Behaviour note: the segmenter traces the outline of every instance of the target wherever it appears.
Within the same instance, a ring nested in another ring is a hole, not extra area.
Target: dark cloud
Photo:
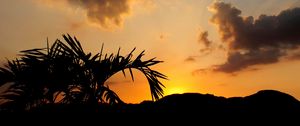
[[[103,28],[105,28],[107,29],[122,26],[124,20],[124,16],[130,13],[130,3],[129,5],[130,0],[66,0],[67,2],[68,3],[76,7],[79,7],[85,10],[86,12],[87,17],[89,20],[90,21],[97,24]]]
[[[212,43],[212,41],[208,40],[208,32],[206,31],[202,31],[204,32],[200,32],[198,40],[199,43],[203,43],[204,44],[206,48],[210,47]]]
[[[200,53],[205,56],[211,53],[214,49],[212,41],[208,39],[208,31],[204,31],[200,32],[200,33],[198,37],[198,42],[203,45],[204,45],[204,48],[200,49]]]
[[[195,62],[196,60],[195,56],[190,56],[183,61],[187,62]]]
[[[201,31],[199,35],[198,36],[198,41],[202,46],[203,44],[204,48],[202,48],[199,50],[201,54],[200,56],[190,56],[188,57],[183,61],[188,62],[195,62],[196,60],[196,58],[200,58],[209,54],[214,50],[214,48],[212,44],[212,41],[208,39],[208,31]]]
[[[256,20],[253,16],[245,17],[241,16],[241,11],[230,4],[222,2],[216,2],[209,8],[213,11],[213,16],[210,21],[218,27],[222,42],[228,46],[228,58],[226,63],[216,66],[213,70],[230,73],[234,72],[239,71],[253,65],[265,64],[269,64],[278,62],[281,57],[286,56],[288,51],[294,50],[298,48],[300,44],[300,8],[296,8],[285,10],[281,12],[277,15],[260,15]]]
[[[229,53],[229,55],[227,61],[227,62],[221,65],[216,65],[214,69],[216,71],[220,71],[228,73],[230,73],[244,69],[248,67],[249,66],[259,64],[266,64],[275,63],[279,61],[278,57],[282,56],[283,54],[278,49],[274,48],[275,49],[257,50],[258,51],[252,50],[251,51],[244,53],[239,52],[235,52]]]

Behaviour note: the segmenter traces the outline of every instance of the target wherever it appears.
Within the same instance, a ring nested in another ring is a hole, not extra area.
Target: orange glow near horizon
[[[166,89],[165,92],[166,92],[165,95],[177,94],[181,94],[186,92],[186,90],[180,87],[173,87],[169,89]]]

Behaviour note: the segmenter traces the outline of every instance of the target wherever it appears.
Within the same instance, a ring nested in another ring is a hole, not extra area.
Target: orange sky
[[[6,58],[13,59],[20,50],[28,49],[45,46],[47,36],[51,42],[58,38],[62,39],[61,35],[67,33],[77,37],[82,43],[85,50],[95,52],[99,51],[103,42],[105,46],[105,52],[110,53],[116,52],[120,46],[122,55],[128,53],[137,46],[136,54],[146,49],[145,59],[154,57],[165,62],[152,67],[170,77],[168,81],[163,81],[166,87],[165,94],[191,92],[208,93],[225,97],[249,95],[263,89],[274,89],[289,93],[300,100],[300,77],[300,59],[290,57],[297,56],[298,50],[285,47],[283,41],[290,37],[288,45],[298,47],[300,37],[284,36],[275,40],[264,39],[258,42],[264,43],[270,41],[279,45],[252,44],[259,40],[253,39],[251,28],[244,27],[245,34],[241,34],[234,21],[238,20],[243,23],[242,27],[246,24],[246,17],[253,16],[253,20],[265,21],[258,18],[261,14],[279,16],[282,11],[300,6],[299,0],[253,0],[249,1],[231,0],[225,0],[217,4],[210,0],[121,0],[117,2],[107,2],[107,0],[99,0],[106,4],[97,3],[93,0],[87,0],[83,2],[79,0],[63,0],[59,1],[53,0],[0,0],[0,60],[3,64]],[[134,77],[137,79],[133,82],[119,74],[110,79],[110,88],[114,89],[126,103],[138,103],[142,101],[151,99],[150,92],[146,79],[141,74],[136,72]],[[234,57],[237,52],[240,60],[230,62],[229,57]],[[267,51],[278,51],[282,51],[277,55],[271,55]],[[252,45],[262,50],[255,50],[248,46]],[[230,31],[222,30],[222,26],[227,27]],[[230,33],[230,39],[223,38]],[[242,14],[234,14],[237,9]],[[259,28],[271,28],[255,25]],[[208,36],[202,36],[206,30]],[[231,39],[240,37],[240,41]],[[283,51],[292,55],[281,53]],[[300,26],[296,22],[295,27]],[[211,20],[215,16],[215,20]]]

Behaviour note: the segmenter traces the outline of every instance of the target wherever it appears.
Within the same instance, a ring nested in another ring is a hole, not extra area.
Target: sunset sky
[[[127,54],[136,46],[136,55],[145,49],[145,60],[155,57],[165,62],[152,67],[168,76],[169,80],[162,80],[165,85],[165,95],[176,93],[194,92],[211,94],[228,97],[249,95],[264,89],[273,89],[288,93],[300,100],[300,7],[300,0],[222,0],[218,1],[208,0],[0,0],[0,61],[2,65],[8,59],[16,58],[19,51],[39,47],[45,47],[47,38],[50,43],[62,38],[62,34],[68,33],[72,36],[76,36],[81,42],[86,51],[95,53],[100,51],[102,43],[104,43],[104,53],[117,53],[119,46],[123,55]],[[140,72],[135,72],[135,82],[123,77],[121,73],[114,76],[108,80],[109,87],[116,91],[123,100],[128,103],[138,103],[142,101],[151,99],[150,91],[145,77]]]

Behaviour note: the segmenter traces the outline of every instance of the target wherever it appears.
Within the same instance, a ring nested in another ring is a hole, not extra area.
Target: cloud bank
[[[245,17],[241,17],[242,11],[234,7],[230,4],[222,2],[216,2],[209,8],[213,14],[211,21],[213,23],[217,26],[221,39],[224,44],[228,45],[228,56],[227,61],[223,64],[214,66],[212,71],[218,71],[227,73],[231,73],[239,71],[254,65],[277,63],[281,57],[287,56],[289,51],[298,49],[300,44],[300,8],[294,8],[281,11],[278,15],[261,15],[256,19],[251,16]],[[207,34],[203,33],[202,36],[203,37],[202,41],[208,45],[210,41],[206,39]]]

